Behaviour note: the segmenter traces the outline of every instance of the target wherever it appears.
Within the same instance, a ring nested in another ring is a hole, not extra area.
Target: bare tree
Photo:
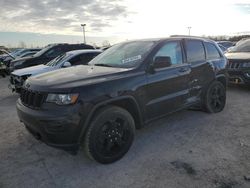
[[[102,42],[102,46],[105,47],[110,47],[111,45],[108,40],[106,40]]]
[[[21,48],[26,48],[26,45],[24,41],[20,41],[18,47]]]

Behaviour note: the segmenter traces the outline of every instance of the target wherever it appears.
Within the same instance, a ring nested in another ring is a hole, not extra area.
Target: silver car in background
[[[19,93],[22,86],[24,82],[28,77],[32,76],[51,71],[56,70],[62,68],[79,65],[86,65],[91,60],[102,52],[102,50],[73,50],[75,51],[70,51],[63,54],[57,57],[46,64],[39,65],[21,69],[19,69],[11,73],[10,78],[10,82],[9,87],[14,93],[14,91],[18,93]]]

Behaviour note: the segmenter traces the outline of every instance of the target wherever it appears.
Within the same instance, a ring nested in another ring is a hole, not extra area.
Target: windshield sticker
[[[124,64],[128,63],[139,60],[142,58],[141,55],[137,55],[137,56],[132,57],[122,60],[123,65]]]

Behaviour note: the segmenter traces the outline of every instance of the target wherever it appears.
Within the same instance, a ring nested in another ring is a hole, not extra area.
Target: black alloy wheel
[[[217,81],[216,81],[211,84],[210,85],[208,88],[205,99],[205,107],[208,112],[212,113],[216,113],[220,112],[224,109],[226,102],[226,90],[224,86],[221,82]]]
[[[108,107],[104,108],[97,113],[94,118],[88,130],[87,134],[85,138],[85,149],[87,154],[93,159],[101,163],[111,163],[118,160],[124,156],[129,149],[132,144],[134,137],[135,127],[133,118],[130,113],[123,109],[119,107],[113,106]]]

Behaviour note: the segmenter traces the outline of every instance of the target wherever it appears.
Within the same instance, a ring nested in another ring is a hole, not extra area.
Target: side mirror
[[[159,68],[163,68],[171,66],[171,58],[168,56],[157,56],[154,61],[153,63],[153,67],[156,69]]]
[[[70,67],[71,65],[71,63],[67,61],[66,63],[65,61],[62,67],[67,68],[65,67]]]

